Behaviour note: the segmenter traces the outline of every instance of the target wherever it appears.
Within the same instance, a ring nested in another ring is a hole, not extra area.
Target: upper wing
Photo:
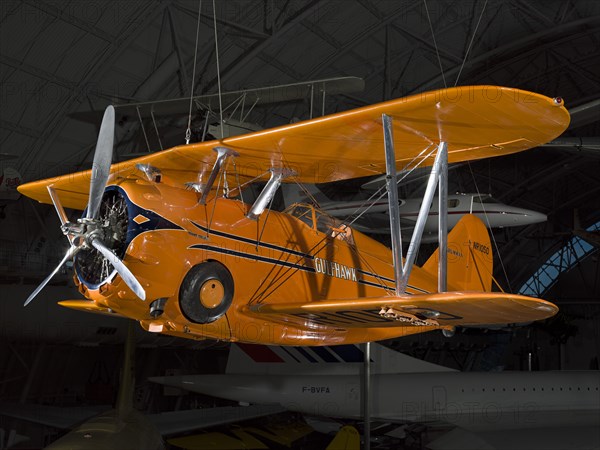
[[[385,172],[385,165],[381,117],[384,113],[393,117],[393,130],[398,169],[441,141],[448,142],[448,158],[450,163],[507,154],[534,147],[554,139],[566,129],[569,123],[569,114],[561,103],[541,95],[515,89],[490,86],[470,86],[428,92],[306,121],[225,139],[181,146],[113,165],[110,172],[117,176],[127,177],[134,172],[136,163],[150,164],[162,170],[163,181],[183,188],[187,182],[197,182],[201,174],[209,172],[215,159],[213,147],[224,146],[239,152],[239,156],[235,158],[237,174],[228,166],[229,187],[236,187],[239,180],[243,181],[263,175],[272,167],[293,169],[297,175],[294,180],[307,183],[319,183],[366,176]],[[46,187],[52,184],[66,207],[83,209],[87,203],[91,170],[19,186],[19,192],[42,202],[51,203]],[[421,165],[432,165],[432,155]]]
[[[423,294],[401,297],[382,297],[309,302],[305,303],[261,304],[247,307],[248,312],[269,316],[276,320],[294,323],[304,327],[309,323],[347,328],[365,327],[414,326],[463,326],[494,325],[529,322],[543,319],[553,316],[559,310],[554,304],[539,299],[513,294],[490,292],[447,292],[443,293]]]

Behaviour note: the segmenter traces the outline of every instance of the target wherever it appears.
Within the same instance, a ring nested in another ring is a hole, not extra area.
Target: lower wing
[[[446,292],[396,297],[382,297],[332,300],[303,303],[259,304],[246,307],[247,312],[257,314],[269,319],[303,326],[320,325],[347,328],[368,327],[419,326],[474,326],[522,323],[545,319],[557,313],[558,309],[554,304],[540,299],[512,294],[492,292]]]

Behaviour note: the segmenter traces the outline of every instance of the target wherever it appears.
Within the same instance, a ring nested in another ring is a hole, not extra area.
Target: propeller
[[[109,176],[113,150],[114,136],[115,110],[113,106],[109,105],[105,111],[99,133],[93,161],[88,206],[86,216],[87,219],[96,219],[102,198]]]
[[[74,256],[80,249],[80,247],[73,246],[70,247],[65,256],[51,274],[45,278],[42,282],[33,292],[27,299],[24,304],[24,306],[27,306],[56,274],[64,264]]]
[[[107,247],[103,244],[101,240],[96,238],[91,241],[92,246],[98,250],[112,265],[114,267],[125,282],[134,292],[140,299],[145,300],[145,290],[133,274],[115,254]]]
[[[109,176],[113,150],[114,139],[115,111],[113,106],[109,105],[106,109],[100,128],[93,161],[88,204],[84,218],[78,219],[77,223],[70,223],[57,194],[51,186],[47,187],[49,194],[61,222],[61,229],[70,241],[70,247],[61,261],[53,271],[34,291],[25,302],[24,306],[28,305],[67,261],[73,258],[80,250],[94,248],[103,255],[106,260],[110,263],[130,289],[141,299],[145,301],[145,290],[133,274],[120,259],[102,240],[103,235],[102,231],[103,225],[102,221],[98,219],[99,211]]]

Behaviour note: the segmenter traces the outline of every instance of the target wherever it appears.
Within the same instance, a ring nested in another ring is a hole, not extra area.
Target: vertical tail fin
[[[482,221],[473,215],[465,215],[448,235],[448,289],[458,291],[482,291],[487,292],[491,291],[493,266],[493,259],[491,243],[488,231]],[[439,256],[439,248],[422,267],[437,278],[437,272]]]
[[[226,374],[281,375],[343,375],[358,374],[364,366],[364,353],[360,346],[350,344],[346,345],[315,347],[300,347],[268,346],[236,343],[231,345],[230,351],[227,363]],[[373,373],[417,373],[428,372],[453,371],[453,369],[437,365],[408,356],[377,343],[371,343],[371,360]]]

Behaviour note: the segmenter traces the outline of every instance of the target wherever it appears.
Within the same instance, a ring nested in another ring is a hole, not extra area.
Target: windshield
[[[494,199],[491,195],[487,194],[480,194],[482,195],[477,195],[473,196],[473,202],[478,203],[499,203],[498,201]]]
[[[300,220],[312,228],[331,237],[350,242],[353,242],[352,233],[351,228],[339,220],[322,211],[317,209],[311,205],[305,204],[294,204],[287,208],[284,212]]]

